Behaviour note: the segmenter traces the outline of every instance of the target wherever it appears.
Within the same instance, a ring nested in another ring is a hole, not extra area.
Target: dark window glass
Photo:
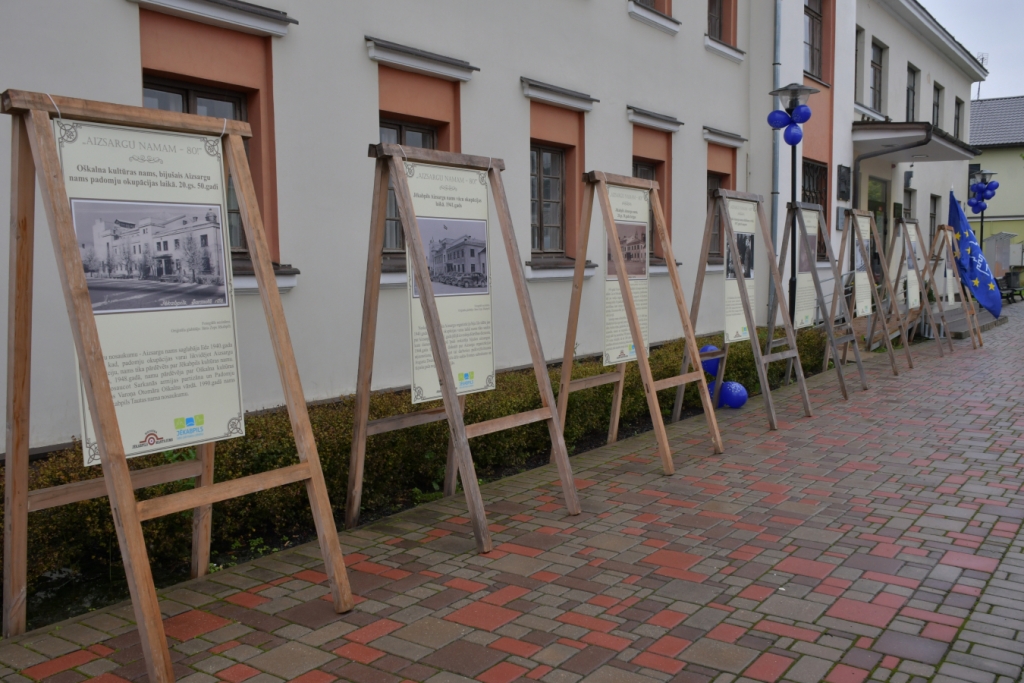
[[[930,199],[929,220],[929,243],[928,248],[930,249],[931,245],[934,241],[938,223],[938,216],[940,215],[941,205],[941,197],[937,195],[932,195]]]
[[[828,165],[805,159],[802,164],[802,202],[819,205],[826,209],[828,205]],[[817,243],[817,261],[824,261],[828,259],[824,241],[827,237],[823,226],[819,226],[819,233]]]
[[[882,112],[883,103],[882,92],[884,49],[876,44],[872,44],[871,71],[871,82],[870,86],[871,98],[871,108],[878,112]]]
[[[723,9],[722,4],[723,0],[708,0],[708,36],[721,42],[723,33]]]
[[[712,233],[708,252],[709,260],[713,260],[720,263],[723,255],[723,241],[721,225],[721,217],[719,207],[717,202],[713,202],[713,192],[723,187],[723,182],[726,176],[708,171],[707,176],[707,191],[709,210],[713,210],[714,214],[712,222]]]
[[[940,125],[941,100],[943,92],[943,88],[937,84],[933,88],[932,119],[932,124],[937,127]]]
[[[530,158],[531,188],[531,249],[536,252],[564,252],[564,151],[559,149],[531,145]]]
[[[821,0],[805,0],[804,19],[804,71],[817,78],[822,78],[822,4]]]
[[[917,81],[918,77],[918,71],[912,67],[908,67],[907,78],[907,82],[906,121],[911,122],[916,120]]]
[[[961,139],[961,131],[962,113],[963,103],[958,97],[955,102],[954,119],[954,138]]]
[[[909,190],[904,190],[903,216],[905,219],[909,219],[913,218],[913,191]]]
[[[639,160],[634,160],[633,165],[633,177],[646,180],[656,181],[656,163]],[[649,213],[649,225],[651,230],[655,230],[655,222],[652,201]]]
[[[379,127],[380,143],[400,144],[406,146],[434,149],[436,144],[436,131],[431,127],[382,120]],[[404,252],[405,248],[404,237],[398,210],[396,196],[392,185],[389,180],[388,198],[386,209],[385,233],[384,248],[385,252]]]
[[[243,121],[247,120],[245,93],[147,77],[144,78],[143,97],[143,107]],[[229,177],[227,187],[227,225],[231,250],[237,252],[247,252],[247,247],[238,202],[233,185],[233,180]]]

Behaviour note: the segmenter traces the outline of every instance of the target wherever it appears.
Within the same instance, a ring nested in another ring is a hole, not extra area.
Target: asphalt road
[[[225,293],[223,285],[209,285],[186,283],[169,283],[151,280],[88,278],[88,286],[94,312],[101,313],[123,310],[162,308],[177,306],[200,305],[216,303],[218,298],[223,301]]]

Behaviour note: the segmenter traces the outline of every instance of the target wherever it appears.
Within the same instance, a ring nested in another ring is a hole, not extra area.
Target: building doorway
[[[869,177],[868,186],[868,211],[873,214],[882,244],[888,244],[889,236],[888,212],[889,194],[889,181],[874,177]],[[873,269],[876,263],[880,263],[880,258],[877,249],[873,249],[871,256]]]

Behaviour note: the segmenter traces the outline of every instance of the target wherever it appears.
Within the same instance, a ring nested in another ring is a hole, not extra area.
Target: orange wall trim
[[[736,157],[736,149],[709,142],[707,154],[707,171],[720,174],[727,176],[726,182],[722,185],[727,189],[735,189]]]
[[[565,148],[565,252],[570,259],[575,257],[577,231],[582,207],[583,183],[582,176],[585,171],[585,133],[584,114],[534,101],[530,101],[531,126],[530,130],[531,142]]]
[[[254,135],[248,146],[250,167],[272,257],[275,262],[280,262],[273,86],[272,45],[270,38],[256,36],[141,9],[139,13],[142,69],[146,74],[247,92],[247,114]]]
[[[383,65],[378,65],[379,110],[382,118],[392,118],[408,122],[430,124],[438,129],[437,148],[442,151],[461,153],[460,83],[394,69]]]
[[[827,223],[831,219],[831,200],[832,176],[835,171],[833,162],[834,108],[834,92],[829,85],[805,75],[804,84],[818,89],[822,92],[811,95],[808,102],[813,112],[812,118],[804,125],[803,157],[828,165],[826,200],[823,208]],[[835,14],[833,0],[824,0],[822,4],[822,76],[830,83],[834,81]],[[831,225],[824,233],[831,234]]]
[[[672,133],[653,129],[638,125],[633,125],[633,157],[655,164],[655,178],[659,185],[659,193],[667,227],[670,237],[672,233],[672,215],[671,211],[672,203]],[[660,240],[655,232],[654,241],[654,255],[663,256]]]

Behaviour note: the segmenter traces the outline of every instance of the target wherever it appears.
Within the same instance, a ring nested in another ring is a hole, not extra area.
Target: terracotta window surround
[[[437,130],[436,150],[461,153],[460,83],[400,70],[383,65],[378,65],[379,112],[382,119],[429,125]]]
[[[737,47],[737,0],[721,0],[721,9],[722,13],[721,22],[721,37],[714,39],[733,47]]]
[[[707,171],[719,176],[720,180],[719,188],[723,189],[736,190],[736,149],[708,142],[707,148]],[[721,252],[717,255],[709,256],[709,263],[719,265],[723,263]],[[711,209],[710,203],[708,209]]]
[[[834,100],[834,92],[830,84],[834,81],[835,51],[835,0],[822,0],[821,7],[822,11],[821,78],[817,78],[805,72],[803,81],[805,85],[816,88],[821,91],[810,96],[807,102],[813,112],[812,118],[804,124],[804,139],[802,147],[802,157],[825,165],[828,169],[828,184],[822,208],[827,219],[832,215],[831,195],[833,183],[831,174],[835,172],[833,161],[833,146],[834,128],[833,124]],[[822,236],[827,237],[831,235],[831,226],[827,224],[821,227]]]
[[[644,161],[654,165],[655,171],[655,178],[659,186],[659,194],[667,228],[670,238],[672,233],[672,215],[671,211],[672,181],[672,133],[653,129],[638,125],[633,125],[633,159]],[[653,238],[653,256],[659,259],[664,259],[663,248],[654,226],[652,224]]]
[[[247,114],[253,135],[248,144],[249,163],[272,260],[280,263],[273,86],[272,49],[271,38],[252,35],[139,8],[139,16],[142,69],[145,75],[166,78],[245,92]]]
[[[531,266],[536,269],[546,265],[557,267],[566,265],[566,259],[575,259],[578,229],[582,206],[585,147],[584,136],[585,132],[584,113],[570,110],[531,100],[530,105],[531,126],[530,131],[530,144],[558,147],[564,150],[564,194],[565,258],[555,258],[548,256],[531,257]]]

